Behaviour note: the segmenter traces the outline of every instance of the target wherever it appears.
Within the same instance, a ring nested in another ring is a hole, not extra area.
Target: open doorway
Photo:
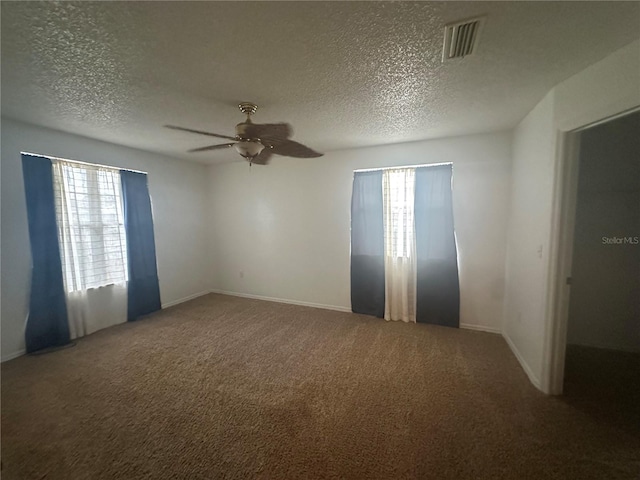
[[[563,390],[564,400],[589,413],[624,426],[640,430],[640,134],[640,112],[635,112],[581,131],[578,135],[579,147],[572,257]]]

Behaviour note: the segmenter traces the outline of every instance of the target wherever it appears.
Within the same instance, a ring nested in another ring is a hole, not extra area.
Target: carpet
[[[561,399],[543,395],[532,386],[500,335],[419,324],[389,323],[374,317],[211,294],[131,323],[115,326],[79,340],[75,347],[40,356],[25,356],[2,364],[2,479],[324,479],[640,479],[640,437],[637,429],[623,429]]]

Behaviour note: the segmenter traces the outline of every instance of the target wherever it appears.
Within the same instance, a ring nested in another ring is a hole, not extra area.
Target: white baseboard
[[[506,341],[512,351],[514,355],[529,378],[532,384],[538,389],[542,391],[540,380],[535,375],[530,367],[521,354],[516,346],[506,333],[503,332],[502,335]]]
[[[490,333],[501,334],[501,328],[480,325],[463,323],[460,323],[459,327],[463,329],[465,329],[484,332]]]
[[[26,354],[26,349],[22,349],[20,350],[15,352],[7,355],[2,356],[1,360],[0,361],[3,362],[8,361]]]
[[[351,312],[351,308],[338,306],[314,303],[280,298],[257,295],[236,292],[224,291],[226,290],[213,289],[210,293],[214,293],[239,297],[281,303],[317,308],[343,312]]]
[[[203,291],[174,301],[161,304],[161,308],[163,309],[180,304],[208,294],[212,292],[210,291]]]

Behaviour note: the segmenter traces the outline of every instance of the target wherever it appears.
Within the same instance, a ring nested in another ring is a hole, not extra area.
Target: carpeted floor
[[[561,398],[563,401],[595,418],[600,422],[610,424],[633,435],[640,436],[640,352],[626,352],[574,345],[568,345],[566,353],[564,394]]]
[[[2,364],[2,479],[304,479],[327,478],[362,479],[636,479],[640,477],[640,436],[637,429],[621,428],[567,402],[540,394],[529,382],[501,336],[434,326],[391,323],[364,316],[211,294],[139,321],[107,329],[80,340],[76,347],[41,356],[27,356]]]

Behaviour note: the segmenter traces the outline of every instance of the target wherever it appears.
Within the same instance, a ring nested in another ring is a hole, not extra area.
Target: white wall
[[[640,120],[640,111],[585,131],[581,135],[580,166],[572,270],[572,275],[567,343],[628,351],[640,351]],[[622,238],[630,238],[630,243],[625,242]],[[612,240],[603,243],[603,237]]]
[[[544,331],[540,323],[545,315],[546,271],[548,260],[548,241],[550,234],[553,187],[555,130],[553,126],[553,92],[546,96],[520,124],[514,133],[511,196],[511,212],[509,226],[506,274],[505,321],[501,330],[533,382],[538,386],[542,367]]]
[[[30,252],[20,152],[25,151],[102,164],[134,169],[148,172],[150,193],[152,199],[161,299],[164,305],[208,291],[209,286],[207,257],[208,253],[206,217],[208,182],[206,166],[41,128],[3,118],[1,126],[1,283],[1,353],[4,360],[24,351],[24,327],[27,314],[30,268]]]
[[[216,262],[214,269],[214,289],[218,290],[328,306],[350,311],[350,207],[353,173],[354,169],[447,162],[453,162],[454,180],[454,216],[460,256],[461,323],[496,331],[500,330],[503,308],[504,271],[510,166],[510,133],[504,132],[333,152],[317,159],[277,158],[267,167],[236,163],[213,166],[210,171],[211,187],[209,222],[212,226],[212,256]]]
[[[509,241],[506,270],[507,285],[503,333],[533,383],[544,391],[551,391],[549,370],[551,317],[550,304],[551,268],[554,260],[548,253],[557,228],[554,210],[557,200],[554,187],[559,178],[558,172],[561,159],[558,150],[559,132],[572,130],[640,105],[640,39],[628,45],[558,85],[524,118],[514,131],[513,163],[509,231]]]

